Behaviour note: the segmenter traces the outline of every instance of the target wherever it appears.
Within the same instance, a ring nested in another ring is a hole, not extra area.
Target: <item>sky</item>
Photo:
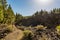
[[[60,0],[7,0],[7,3],[10,4],[14,12],[15,13],[19,13],[23,15],[23,16],[27,16],[32,15],[37,11],[40,11],[41,9],[49,11],[53,9],[54,8],[60,8]]]

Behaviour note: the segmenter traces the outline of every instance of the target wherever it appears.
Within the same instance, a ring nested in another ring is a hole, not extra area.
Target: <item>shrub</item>
[[[56,26],[56,29],[59,36],[60,34],[60,25],[58,26]]]
[[[0,30],[3,31],[8,30],[9,31],[13,31],[14,29],[15,28],[11,25],[3,24],[0,25]]]
[[[8,25],[7,30],[12,31],[14,31],[14,29],[13,25]]]
[[[32,40],[33,36],[33,35],[32,31],[28,30],[24,30],[26,31],[23,31],[24,35],[22,39],[23,40]]]
[[[44,27],[43,25],[36,25],[38,26],[34,28],[40,29],[44,29],[48,27]]]
[[[57,29],[55,30],[60,31],[60,25],[55,28]]]

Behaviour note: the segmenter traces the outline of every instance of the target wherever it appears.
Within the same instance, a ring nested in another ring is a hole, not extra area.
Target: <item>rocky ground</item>
[[[0,40],[60,40],[60,36],[57,32],[56,30],[50,29],[43,29],[45,28],[41,29],[38,29],[33,27],[31,28],[22,28],[18,29],[14,26],[13,25],[14,30],[12,32],[7,30],[5,30],[7,29],[3,27],[3,30],[0,26]],[[28,31],[26,33],[26,30],[30,30]],[[24,34],[25,31],[26,34]],[[5,25],[4,24],[4,26],[5,26]],[[29,33],[29,31],[30,31],[30,32]]]

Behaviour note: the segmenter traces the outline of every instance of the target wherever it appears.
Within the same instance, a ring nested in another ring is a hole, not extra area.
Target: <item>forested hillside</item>
[[[56,8],[54,9],[49,12],[44,10],[38,11],[34,14],[32,16],[28,16],[22,19],[19,19],[18,22],[17,20],[15,24],[17,25],[28,26],[32,26],[43,25],[48,27],[49,28],[54,28],[58,25],[60,25],[60,8]],[[19,15],[19,17],[20,17],[20,16]],[[22,17],[23,17],[23,16],[22,15]]]
[[[41,8],[41,10],[34,13],[33,15],[29,16],[24,16],[17,12],[18,13],[14,13],[14,12],[10,4],[9,3],[8,5],[6,0],[0,0],[0,40],[60,40],[60,8],[54,8],[54,9],[50,11],[42,10]]]

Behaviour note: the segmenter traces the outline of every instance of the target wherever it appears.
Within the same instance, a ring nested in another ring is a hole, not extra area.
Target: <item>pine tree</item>
[[[3,10],[7,8],[7,1],[5,0],[0,0],[0,5],[4,6],[3,7]]]
[[[15,16],[13,11],[10,5],[9,6],[7,10],[6,19],[6,23],[8,23],[12,24],[15,20]]]
[[[23,20],[23,16],[21,14],[17,13],[16,14],[16,20],[15,21],[17,22],[21,20],[22,18]]]
[[[7,1],[5,0],[0,0],[0,23],[3,22],[4,24],[6,12],[7,6]]]
[[[52,13],[56,14],[60,14],[60,8],[56,8],[52,10]]]
[[[39,12],[38,11],[33,15],[36,16],[37,16]]]
[[[6,0],[0,0],[0,22],[1,24],[4,19],[5,10],[7,6],[7,4]]]
[[[7,1],[5,0],[0,0],[0,7],[1,5],[3,9],[3,13],[5,13],[7,8]]]

